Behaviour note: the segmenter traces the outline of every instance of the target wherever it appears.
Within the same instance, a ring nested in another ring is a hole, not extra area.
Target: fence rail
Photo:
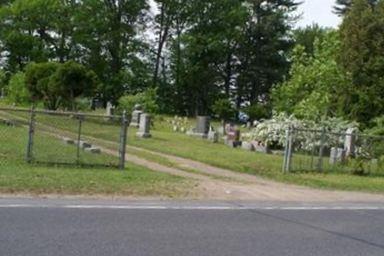
[[[105,166],[125,169],[125,151],[127,139],[128,120],[126,114],[109,116],[74,112],[63,112],[39,110],[34,109],[8,108],[0,107],[0,165],[9,164],[16,155],[19,160],[21,155],[20,152],[24,152],[24,158],[27,163],[58,165],[97,166]]]

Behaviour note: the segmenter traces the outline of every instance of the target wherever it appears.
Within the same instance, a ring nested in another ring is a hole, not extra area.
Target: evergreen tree
[[[344,16],[351,8],[354,0],[336,0],[336,4],[334,7],[334,12],[340,16]],[[367,1],[372,7],[376,5],[379,1],[380,0],[367,0]]]
[[[295,30],[294,31],[294,37],[295,45],[300,45],[304,47],[305,51],[309,56],[313,56],[314,55],[315,47],[315,42],[316,40],[323,41],[325,37],[326,37],[329,30],[320,26],[316,24],[311,25],[304,28],[299,28]]]
[[[263,1],[259,0],[257,1],[247,1],[249,9],[249,17],[244,29],[243,37],[239,43],[238,56],[240,63],[239,70],[239,75],[237,81],[237,95],[236,104],[239,109],[244,103],[253,105],[254,104],[264,103],[269,100],[269,92],[273,85],[281,81],[287,73],[289,68],[289,63],[287,58],[287,54],[293,45],[293,41],[289,35],[293,22],[292,12],[296,9],[297,5],[295,1],[287,0],[279,0]]]
[[[384,98],[384,14],[383,0],[378,5],[374,8],[365,0],[355,0],[350,11],[346,16],[340,29],[342,47],[340,53],[340,63],[349,74],[351,74],[352,84],[349,88],[347,96],[344,100],[344,111],[348,117],[367,124],[373,118],[384,112],[384,105],[381,99]]]

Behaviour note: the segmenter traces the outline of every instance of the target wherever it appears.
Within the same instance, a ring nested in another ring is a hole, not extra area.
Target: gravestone
[[[131,121],[130,126],[132,127],[139,128],[140,126],[140,119],[143,112],[141,105],[138,104],[136,105],[135,106],[131,116]]]
[[[344,147],[344,149],[346,152],[346,157],[353,157],[355,154],[356,132],[357,134],[358,130],[357,128],[349,128],[346,132]]]
[[[225,132],[225,131],[224,127],[220,126],[217,131],[221,137],[222,136],[223,136]]]
[[[109,116],[113,116],[115,112],[115,107],[111,104],[113,103],[109,102],[107,104],[106,111],[106,115]]]
[[[103,108],[103,103],[100,99],[96,98],[93,98],[91,101],[91,109],[94,110],[101,108]]]
[[[346,150],[342,148],[338,148],[337,154],[337,158],[338,162],[343,163],[345,163],[346,157]]]
[[[197,119],[196,133],[201,134],[208,134],[210,126],[210,117],[208,116],[198,116]]]
[[[94,154],[101,154],[101,149],[96,147],[92,147],[88,148],[83,149],[87,152]]]
[[[330,151],[330,156],[329,163],[332,165],[334,165],[338,163],[345,163],[346,159],[346,150],[342,148],[340,148],[332,147]]]
[[[339,148],[333,147],[332,147],[330,151],[330,155],[329,162],[332,166],[333,165],[337,163],[338,149]]]
[[[63,138],[64,143],[70,145],[74,145],[75,143],[75,141],[69,138]]]
[[[248,142],[243,142],[241,146],[242,148],[243,149],[247,151],[254,151],[255,149],[252,143]]]
[[[93,147],[91,146],[93,145],[89,143],[84,141],[79,141],[79,144],[80,148],[84,149],[89,148]]]
[[[242,145],[241,141],[240,140],[240,130],[231,124],[227,124],[225,128],[226,135],[225,138],[225,144],[231,147],[235,148]]]
[[[198,116],[197,119],[196,127],[186,133],[188,134],[186,135],[199,137],[203,138],[207,138],[208,136],[210,125],[210,117],[208,116]]]
[[[144,113],[140,115],[140,120],[139,131],[135,134],[139,137],[142,138],[150,138],[151,136],[150,132],[151,118],[149,114]]]
[[[251,142],[256,152],[268,154],[271,154],[272,153],[269,147],[266,143],[259,141],[254,141],[252,142]]]
[[[219,135],[218,132],[217,132],[211,127],[208,133],[208,140],[214,143],[218,143],[219,139]]]

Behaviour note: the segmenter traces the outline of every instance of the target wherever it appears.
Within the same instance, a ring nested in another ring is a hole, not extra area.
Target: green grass
[[[140,139],[135,136],[136,129],[129,128],[128,144],[133,146],[195,160],[215,166],[232,170],[238,172],[251,174],[282,182],[308,186],[318,188],[361,191],[384,193],[384,173],[377,172],[372,175],[364,177],[354,176],[347,172],[341,172],[337,171],[324,173],[308,172],[299,172],[288,174],[281,173],[282,165],[282,156],[274,155],[268,155],[257,153],[244,151],[240,149],[233,149],[221,144],[214,144],[205,140],[189,137],[184,134],[176,133],[171,132],[171,127],[166,117],[162,117],[155,120],[155,126],[152,132],[153,138],[147,139]],[[83,130],[85,134],[94,137],[115,142],[118,141],[119,133],[119,125],[110,123],[108,124],[97,122],[93,123],[89,122],[84,125]],[[40,122],[52,125],[71,132],[76,132],[77,126],[75,120],[62,120],[62,118],[47,116],[40,116]],[[175,164],[165,159],[160,157],[137,152],[131,153],[171,167]],[[193,123],[192,119],[189,123]]]
[[[287,174],[282,174],[282,156],[257,153],[244,151],[240,149],[233,149],[221,144],[214,144],[204,140],[189,137],[183,134],[172,133],[165,131],[152,131],[153,138],[144,140],[135,137],[133,131],[130,134],[129,144],[151,150],[170,154],[203,162],[211,165],[228,169],[239,172],[251,174],[277,181],[294,184],[302,185],[316,188],[371,192],[384,193],[384,173],[376,173],[372,175],[364,177],[351,175],[349,172],[329,172],[325,173],[307,172],[298,172]]]
[[[193,185],[193,181],[188,181],[183,178],[156,172],[132,164],[128,164],[126,170],[122,171],[112,168],[77,168],[75,167],[31,165],[24,163],[27,131],[25,127],[8,127],[0,124],[0,193],[7,193],[55,194],[92,195],[106,195],[139,196],[181,197],[187,194],[190,189]],[[41,134],[34,140],[39,142],[35,151],[39,150],[40,154],[52,152],[45,157],[57,157],[59,150],[61,155],[72,155],[75,147],[66,145],[59,140],[46,135]],[[83,158],[87,161],[94,163],[108,161],[115,161],[114,157],[106,155],[84,154]]]

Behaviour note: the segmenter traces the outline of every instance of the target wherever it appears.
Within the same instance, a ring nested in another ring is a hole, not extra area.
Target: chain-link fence
[[[25,160],[27,143],[28,141],[28,130],[27,128],[28,124],[27,120],[23,120],[18,118],[17,117],[18,112],[10,110],[8,111],[0,111],[0,165],[3,169],[7,166],[18,166]]]
[[[0,108],[0,165],[7,165],[22,161],[35,164],[64,165],[92,166],[118,167],[123,169],[125,165],[125,151],[127,136],[127,127],[128,121],[125,115],[119,116],[108,116],[77,113],[46,111],[5,108]]]
[[[287,145],[285,153],[284,171],[323,171],[346,172],[362,175],[369,174],[384,174],[384,137],[380,136],[373,136],[352,132],[338,133],[334,133],[323,130],[290,129],[287,133]]]

